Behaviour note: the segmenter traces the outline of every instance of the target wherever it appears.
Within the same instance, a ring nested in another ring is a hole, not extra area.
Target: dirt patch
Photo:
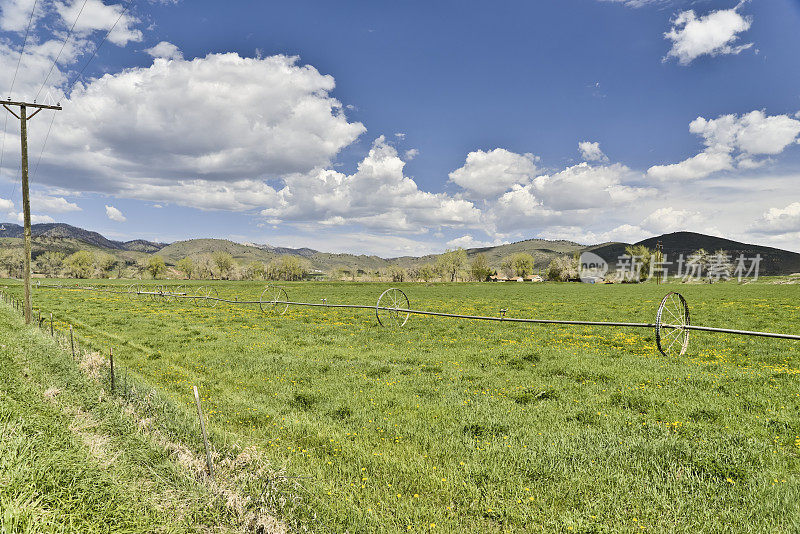
[[[221,458],[217,452],[211,452],[215,470],[215,480],[207,480],[206,485],[212,492],[224,499],[226,506],[237,518],[240,525],[248,531],[264,534],[286,534],[289,530],[285,524],[272,515],[270,508],[276,505],[280,508],[298,499],[298,495],[286,495],[286,483],[293,484],[285,474],[272,470],[256,447],[248,447],[234,457]],[[172,441],[156,429],[154,419],[140,414],[134,404],[126,403],[122,407],[123,414],[135,424],[140,433],[147,436],[156,445],[165,450],[179,466],[199,479],[203,479],[207,471],[205,456],[196,454],[183,444]],[[111,446],[109,437],[93,431],[98,425],[91,415],[73,407],[63,407],[64,412],[74,417],[69,429],[80,437],[92,456],[98,459],[103,466],[111,465],[118,457],[110,452]],[[78,356],[80,369],[90,378],[96,380],[100,379],[108,366],[108,360],[103,354],[96,352],[81,352]],[[263,477],[269,481],[268,488],[258,502],[251,502],[251,497],[243,497],[236,489]]]
[[[150,434],[153,441],[170,454],[173,458],[181,467],[197,476],[203,475],[206,470],[206,464],[204,460],[197,456],[187,447],[181,444],[172,442],[165,437],[159,432],[154,430]]]
[[[219,462],[217,469],[224,474],[237,486],[262,478],[266,475],[268,480],[272,481],[271,486],[280,481],[287,481],[285,474],[274,472],[255,446],[243,449],[235,458],[226,458]],[[220,491],[226,500],[226,506],[236,513],[243,525],[249,530],[260,533],[266,533],[285,534],[288,530],[285,524],[278,520],[262,506],[254,506],[249,497],[244,498],[234,490],[222,487]],[[270,495],[275,496],[281,494],[275,487],[265,488],[264,498]]]
[[[139,420],[137,424],[137,426],[140,432],[144,433],[145,432],[151,427],[152,423],[152,418],[144,418],[140,420]]]
[[[79,409],[74,409],[69,411],[75,414],[69,426],[70,431],[77,435],[87,448],[90,455],[94,458],[98,460],[101,466],[107,467],[114,463],[119,453],[112,454],[110,444],[110,438],[100,433],[92,431],[100,425],[90,414]]]
[[[93,379],[99,379],[101,371],[106,365],[107,363],[105,356],[95,352],[83,352],[80,357],[79,368],[88,376]]]
[[[57,388],[58,387],[52,387],[48,389],[43,393],[43,397],[47,400],[54,403],[54,399],[61,393],[61,389]]]
[[[289,531],[286,525],[261,506],[255,506],[250,497],[243,497],[235,488],[269,474],[269,479],[275,481],[286,480],[285,476],[268,469],[268,465],[255,447],[248,447],[240,452],[235,458],[220,458],[218,453],[212,451],[212,460],[215,471],[215,480],[210,482],[209,486],[212,491],[223,498],[227,508],[234,513],[241,525],[249,531],[267,534],[284,534]],[[183,445],[169,440],[156,430],[151,430],[150,435],[155,442],[171,454],[176,462],[184,469],[193,473],[199,477],[207,472],[206,460]]]

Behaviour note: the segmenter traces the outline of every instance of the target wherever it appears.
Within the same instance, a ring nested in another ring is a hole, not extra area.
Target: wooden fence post
[[[111,389],[112,393],[114,392],[115,388],[115,379],[114,368],[113,351],[113,347],[111,347],[110,350],[110,371],[111,385]]]
[[[73,326],[71,324],[69,325],[70,341],[73,360],[75,359],[75,349],[73,333]]]
[[[213,466],[209,447],[203,415],[197,386],[193,386],[194,395],[196,402],[197,409],[200,422],[202,435],[207,459],[207,464],[210,476],[213,478]]]

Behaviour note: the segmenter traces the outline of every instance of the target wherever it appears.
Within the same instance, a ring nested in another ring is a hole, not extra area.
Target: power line
[[[62,53],[67,43],[71,37],[73,33],[75,27],[88,1],[89,0],[84,0],[84,1],[64,41],[58,54],[53,62],[47,75],[44,81],[39,89],[36,94],[34,101],[37,100],[42,90],[45,86]]]
[[[92,55],[79,72],[64,95],[68,97],[74,86],[81,77],[86,69],[95,57],[102,46],[106,41],[111,33],[123,17],[128,11],[133,3],[134,0],[129,0],[124,9],[120,14],[114,24],[105,35],[93,52]]]
[[[92,55],[82,68],[67,90],[64,96],[68,97],[74,86],[81,77],[83,73],[97,54],[99,50],[106,41],[111,33],[123,17],[129,10],[134,0],[129,0],[124,9],[100,42],[93,52]],[[34,179],[36,177],[38,170],[56,115],[54,112],[46,135],[35,167],[32,176]],[[70,34],[71,34],[83,9],[88,0],[84,0],[84,3],[73,24]],[[62,50],[67,41],[65,40]],[[43,82],[42,87],[45,86]]]
[[[0,177],[2,176],[2,172],[4,157],[4,153],[6,137],[7,132],[8,120],[8,114],[5,115],[4,128],[2,142],[2,146],[0,149]]]
[[[42,159],[43,153],[53,126],[56,115],[55,111],[53,111],[52,117],[49,125],[48,130],[43,143],[36,165],[32,174],[32,180],[36,178],[37,172]]]
[[[10,88],[7,95],[10,97],[13,90],[20,66],[29,35],[32,22],[35,12],[38,0],[34,0],[33,7],[31,11],[21,51],[18,60]],[[8,115],[5,116],[2,144],[2,148],[0,148],[0,175],[2,175],[2,171],[3,165],[5,144],[7,132],[8,120]]]
[[[31,12],[22,47],[14,75],[12,80],[11,87],[9,90],[8,95],[10,97],[14,87],[16,79],[27,42],[37,3],[38,0],[34,0],[34,4]]]
[[[31,288],[31,252],[32,244],[28,161],[28,142],[27,138],[28,124],[34,117],[44,109],[62,110],[60,106],[45,105],[35,103],[17,102],[9,100],[0,102],[5,110],[20,120],[21,160],[22,201],[24,230],[24,308],[26,324],[30,324],[32,315]],[[28,113],[29,108],[36,111]],[[18,108],[16,112],[11,108]]]

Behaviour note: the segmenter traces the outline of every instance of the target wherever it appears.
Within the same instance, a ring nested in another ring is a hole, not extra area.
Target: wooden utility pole
[[[26,324],[30,324],[32,319],[31,282],[31,223],[29,193],[28,160],[27,131],[27,122],[43,109],[59,110],[63,109],[59,105],[53,106],[34,103],[12,102],[9,97],[8,101],[2,102],[4,108],[20,120],[21,154],[22,159],[21,166],[24,225],[24,312]],[[27,108],[37,109],[29,117],[27,114]],[[15,113],[10,106],[19,107],[19,114]]]

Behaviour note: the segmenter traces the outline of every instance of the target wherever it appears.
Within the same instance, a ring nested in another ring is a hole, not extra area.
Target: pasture
[[[58,317],[57,329],[73,323],[79,341],[105,352],[113,345],[117,364],[170,399],[191,418],[194,407],[190,386],[199,386],[212,431],[227,442],[257,447],[274,467],[298,478],[304,503],[290,512],[311,530],[325,532],[520,532],[543,531],[586,532],[638,531],[795,532],[800,528],[800,343],[796,342],[692,332],[686,355],[670,360],[657,353],[650,329],[526,325],[413,316],[402,330],[382,328],[368,310],[292,307],[283,316],[266,316],[255,306],[197,307],[190,301],[159,303],[106,293],[34,289],[34,306]],[[689,302],[693,324],[789,333],[800,331],[800,285],[719,283],[714,285],[446,284],[399,284],[415,309],[496,316],[503,307],[514,317],[652,322],[660,299],[670,290],[680,291]],[[373,304],[389,283],[283,283],[292,301]],[[214,282],[220,297],[256,301],[265,283]],[[10,286],[11,294],[22,295],[20,286]]]

